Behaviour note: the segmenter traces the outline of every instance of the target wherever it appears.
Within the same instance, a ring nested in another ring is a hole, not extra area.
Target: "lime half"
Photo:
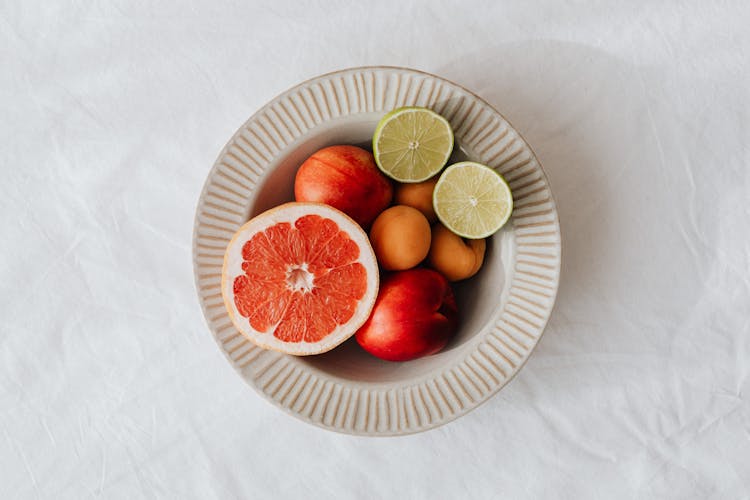
[[[452,152],[454,141],[453,131],[445,118],[431,110],[419,107],[403,107],[394,110],[385,115],[378,124],[373,137],[373,151],[375,160],[378,166],[386,175],[400,182],[413,183],[424,181],[437,174],[447,162]]]
[[[451,165],[440,176],[433,193],[433,205],[438,218],[448,229],[465,238],[474,239],[486,238],[500,229],[508,220],[513,209],[513,200],[510,188],[502,176],[492,169],[482,164],[467,161]]]

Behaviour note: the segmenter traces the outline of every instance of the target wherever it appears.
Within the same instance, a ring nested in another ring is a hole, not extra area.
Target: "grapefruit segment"
[[[332,238],[328,244],[321,248],[319,253],[314,256],[313,264],[328,269],[346,265],[356,260],[359,256],[359,248],[356,243],[349,238],[346,233],[340,232]]]
[[[258,215],[240,228],[227,246],[222,275],[222,295],[233,324],[246,337],[258,345],[290,354],[303,355],[326,352],[353,335],[368,318],[376,297],[378,288],[378,269],[374,253],[362,228],[345,214],[329,206],[315,203],[288,203]]]
[[[309,215],[299,218],[295,223],[295,227],[297,228],[305,243],[305,255],[313,259],[328,243],[339,231],[338,225],[334,221],[315,215]]]

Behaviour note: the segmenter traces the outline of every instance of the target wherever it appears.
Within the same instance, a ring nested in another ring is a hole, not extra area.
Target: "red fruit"
[[[393,187],[389,179],[380,172],[371,153],[361,148],[347,145],[325,147],[312,155],[301,165],[296,175],[294,188],[296,202],[316,202],[328,204],[344,212],[366,229],[381,211],[390,205],[393,194]]]
[[[379,279],[377,262],[365,232],[355,222],[338,210],[321,204],[287,203],[256,216],[239,229],[227,247],[222,270],[222,295],[231,320],[238,331],[259,346],[288,354],[309,355],[328,351],[352,336],[368,318],[376,299]]]
[[[386,277],[381,283],[380,290],[371,314],[369,318],[356,334],[357,341],[365,350],[377,357],[391,361],[406,361],[433,354],[441,350],[457,330],[458,322],[458,311],[453,293],[446,279],[436,271],[423,268],[418,268],[394,273]]]

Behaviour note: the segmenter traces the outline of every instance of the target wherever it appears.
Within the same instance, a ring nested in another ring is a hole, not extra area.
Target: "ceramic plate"
[[[422,431],[448,422],[480,405],[504,386],[524,364],[542,334],[554,304],[559,278],[561,242],[556,208],[545,174],[530,147],[500,114],[480,98],[460,86],[433,75],[409,69],[388,67],[359,67],[331,73],[301,83],[268,103],[247,121],[228,142],[210,171],[198,203],[194,227],[193,254],[197,292],[207,323],[221,350],[240,375],[265,398],[298,418],[330,430],[363,435],[396,435]],[[455,131],[456,149],[453,160],[469,159],[489,165],[504,176],[513,191],[515,208],[509,223],[489,240],[485,265],[477,276],[455,287],[462,318],[461,328],[451,343],[439,354],[406,363],[386,363],[367,354],[351,339],[332,351],[319,356],[295,357],[261,349],[244,338],[232,325],[221,297],[221,272],[224,249],[235,231],[252,216],[293,198],[293,179],[298,165],[315,150],[332,144],[355,144],[368,146],[378,120],[389,110],[408,105],[429,107],[447,118]]]

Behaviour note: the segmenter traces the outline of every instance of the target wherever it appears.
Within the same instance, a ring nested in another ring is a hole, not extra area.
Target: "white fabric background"
[[[750,498],[750,20],[750,8],[745,1],[597,2],[540,0],[516,2],[277,2],[43,1],[6,0],[0,4],[0,277],[0,489],[4,498],[565,498]],[[557,304],[545,336],[519,376],[481,408],[442,428],[409,437],[375,439],[340,435],[309,426],[272,407],[246,386],[223,358],[204,324],[194,291],[191,260],[191,233],[196,199],[215,156],[236,128],[267,100],[303,79],[340,68],[370,64],[404,65],[436,73],[472,89],[502,111],[534,147],[549,176],[559,207],[563,239],[562,279]]]

